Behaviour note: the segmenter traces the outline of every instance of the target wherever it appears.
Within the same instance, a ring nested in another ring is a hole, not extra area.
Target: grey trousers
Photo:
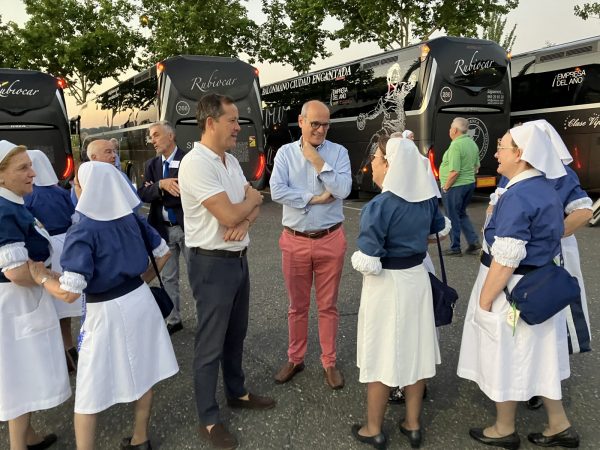
[[[173,324],[181,321],[180,308],[180,291],[179,287],[180,271],[180,255],[182,254],[186,263],[188,259],[187,254],[188,250],[185,245],[184,232],[181,226],[177,225],[172,227],[167,227],[169,240],[168,245],[171,252],[171,256],[161,271],[161,277],[166,290],[173,302],[174,307],[171,313],[165,321],[169,324]]]
[[[243,347],[248,325],[249,299],[250,286],[247,260],[245,256],[241,258],[228,258],[195,254],[190,248],[188,268],[190,284],[196,304],[197,326],[195,340],[193,369],[196,406],[200,423],[205,426],[220,423],[219,408],[216,398],[216,392],[219,370],[221,365],[226,397],[231,398],[239,398],[245,395],[245,377],[242,367]]]

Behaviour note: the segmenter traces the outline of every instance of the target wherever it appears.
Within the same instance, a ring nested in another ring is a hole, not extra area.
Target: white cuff
[[[518,267],[520,263],[526,256],[526,247],[527,241],[520,240],[508,237],[496,237],[491,249],[491,253],[495,261],[500,264],[507,267]]]
[[[437,234],[441,237],[447,236],[451,230],[451,222],[448,217],[444,216],[445,223],[445,227],[440,231]],[[435,233],[428,236],[428,239],[434,239],[436,238]]]
[[[490,199],[489,204],[493,206],[495,206],[497,203],[500,197],[507,189],[505,188],[497,187],[494,193],[490,194]]]
[[[153,249],[153,255],[155,258],[159,258],[163,256],[169,252],[169,248],[164,239],[161,239],[160,245]]]
[[[0,267],[3,272],[19,267],[26,263],[29,259],[27,250],[24,242],[17,242],[4,245],[0,249]]]
[[[87,287],[87,283],[83,275],[76,273],[65,271],[61,276],[59,280],[61,289],[72,293],[81,294],[86,287]]]
[[[366,275],[376,275],[380,273],[382,269],[381,261],[379,257],[375,257],[369,256],[365,254],[360,251],[355,251],[351,258],[351,261],[354,269]]]
[[[569,215],[576,210],[581,209],[587,209],[592,210],[592,200],[588,196],[583,198],[577,199],[569,203],[565,208],[565,214]]]

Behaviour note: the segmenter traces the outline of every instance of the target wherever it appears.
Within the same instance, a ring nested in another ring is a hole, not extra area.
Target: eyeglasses
[[[330,124],[329,122],[325,122],[313,121],[309,122],[309,123],[312,129],[315,130],[320,129],[318,128],[323,127],[324,130],[327,130],[329,128]]]

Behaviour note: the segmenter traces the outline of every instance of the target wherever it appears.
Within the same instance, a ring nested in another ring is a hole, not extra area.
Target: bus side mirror
[[[80,131],[80,125],[81,117],[82,116],[78,115],[74,117],[72,117],[69,121],[70,127],[70,131],[71,135],[79,135]]]

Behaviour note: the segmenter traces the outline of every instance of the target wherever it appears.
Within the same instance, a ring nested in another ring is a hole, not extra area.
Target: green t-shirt
[[[479,150],[477,145],[470,136],[465,134],[458,137],[452,141],[448,149],[443,156],[439,171],[441,185],[444,186],[451,171],[455,171],[459,174],[452,186],[458,186],[475,183],[475,174],[480,164],[479,157]]]

